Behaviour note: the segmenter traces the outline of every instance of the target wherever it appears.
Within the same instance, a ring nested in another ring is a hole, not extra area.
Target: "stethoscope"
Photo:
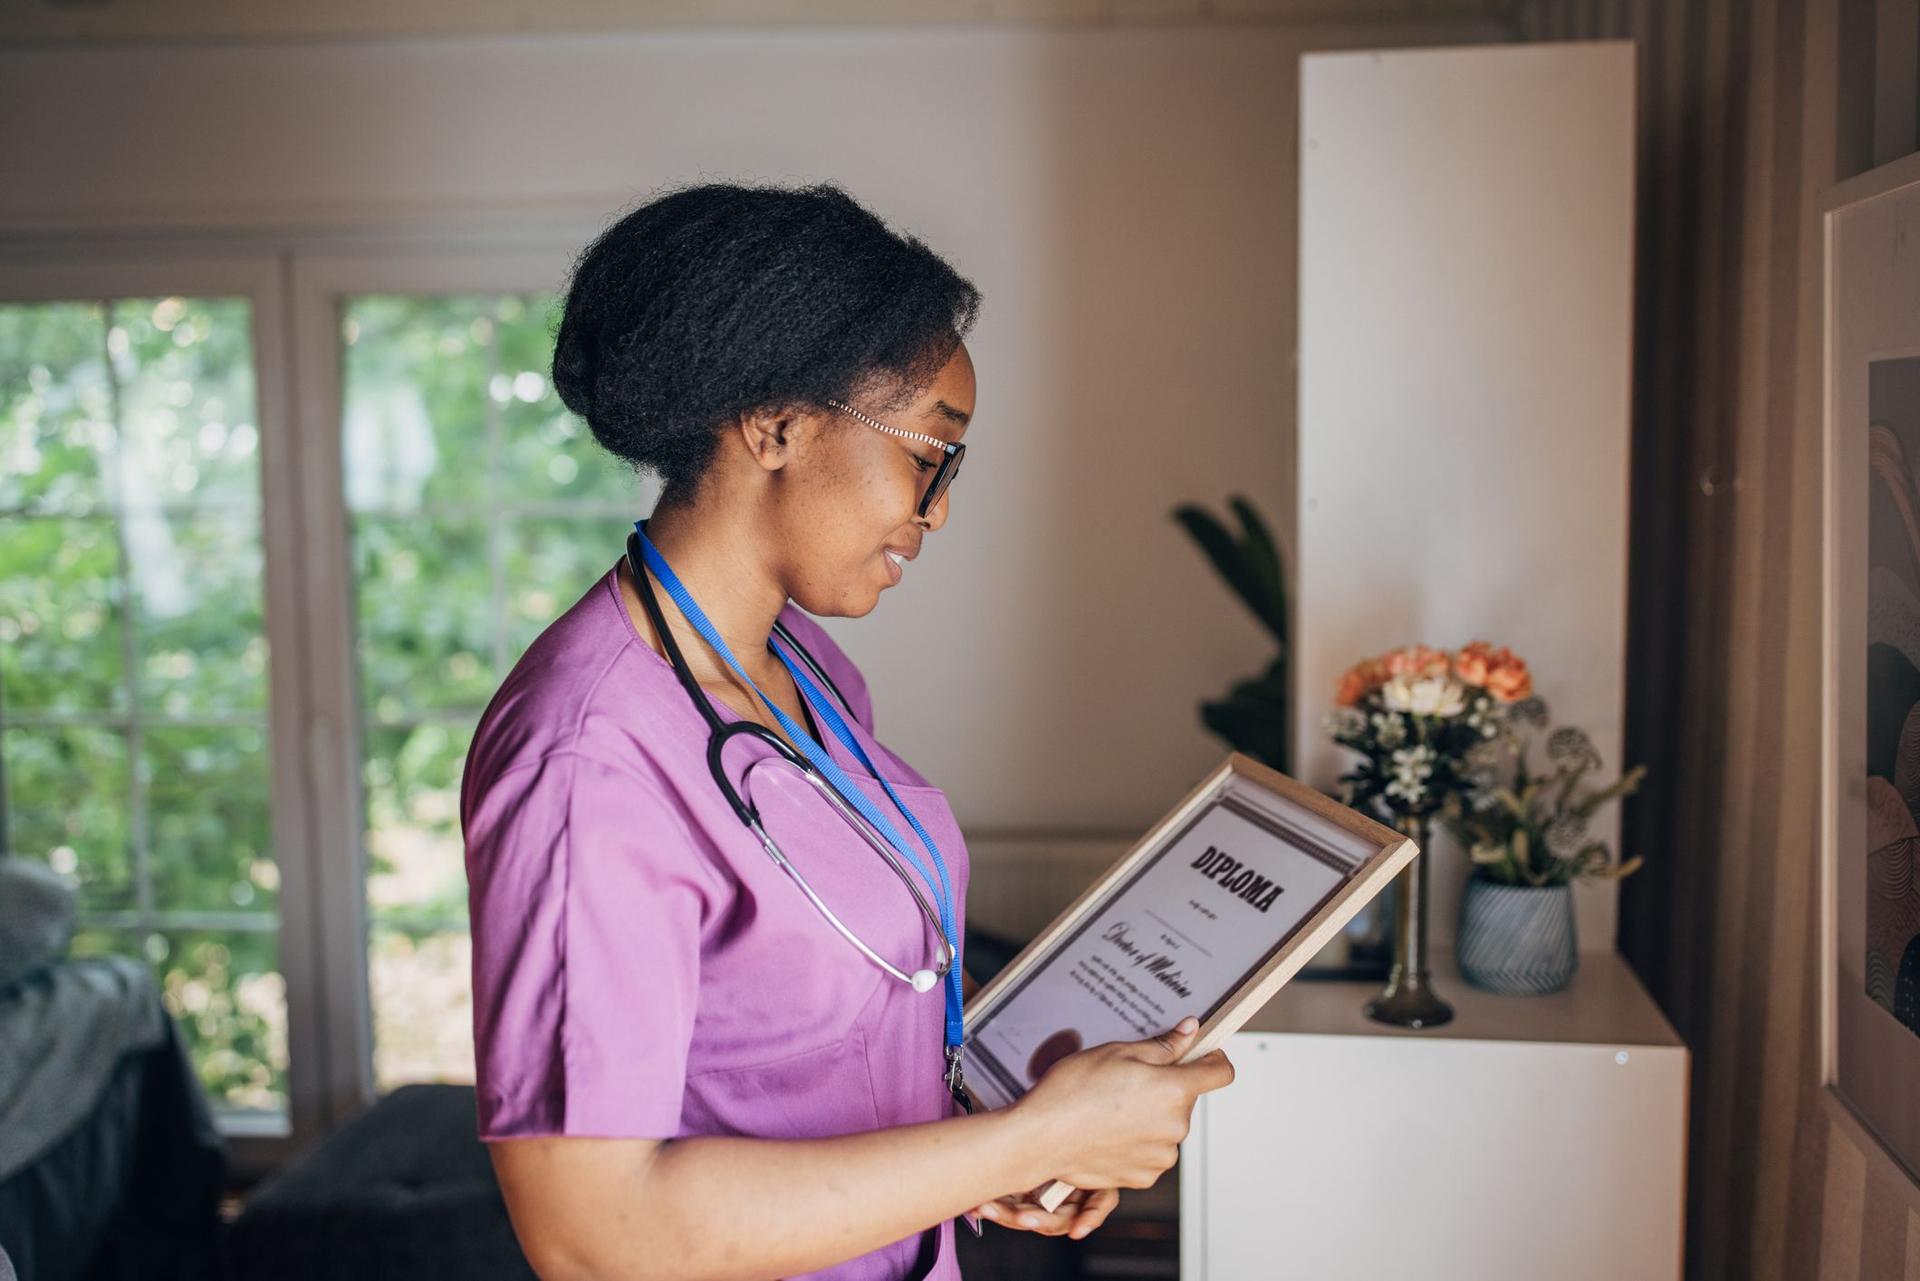
[[[793,676],[805,702],[884,788],[933,858],[941,894],[938,914],[898,856],[904,852],[925,875],[928,869],[882,813],[815,739],[761,692],[647,536],[644,521],[637,521],[627,541],[627,558],[635,585],[676,677],[709,729],[707,757],[711,775],[737,817],[839,934],[886,973],[923,993],[945,978],[945,1084],[965,1110],[974,1109],[962,1079],[961,1052],[964,1032],[958,944],[945,865],[931,836],[877,768],[820,687],[824,685],[850,714],[853,709],[835,683],[782,623],[775,621],[769,647]],[[754,772],[770,765],[792,766],[905,882],[921,912],[941,940],[940,955],[933,966],[906,973],[871,948],[832,911],[768,833],[751,798]],[[647,571],[661,583],[689,623],[771,711],[793,744],[755,721],[723,721],[692,674],[665,620]],[[756,758],[741,773],[745,795],[735,787],[723,763],[723,753],[735,737],[744,735],[760,740],[774,753]]]

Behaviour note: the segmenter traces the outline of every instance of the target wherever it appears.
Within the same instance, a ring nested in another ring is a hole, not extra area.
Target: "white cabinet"
[[[1614,953],[1588,953],[1568,990],[1545,997],[1501,997],[1473,990],[1444,963],[1433,967],[1437,989],[1457,1010],[1452,1024],[1417,1033],[1372,1023],[1360,1011],[1378,984],[1295,981],[1226,1046],[1237,1080],[1201,1100],[1180,1162],[1181,1276],[1188,1281],[1667,1281],[1681,1275],[1688,1052],[1624,961]]]

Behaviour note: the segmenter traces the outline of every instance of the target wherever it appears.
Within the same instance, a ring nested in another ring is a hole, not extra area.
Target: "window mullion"
[[[487,330],[487,383],[485,396],[486,436],[485,492],[488,512],[497,512],[503,486],[499,475],[504,442],[504,420],[495,390],[502,373],[499,317],[494,316]],[[486,521],[486,532],[492,604],[494,674],[503,678],[510,661],[508,640],[505,553],[503,520],[495,515]]]
[[[112,343],[116,312],[115,300],[102,299],[102,349],[113,427],[109,448],[108,505],[116,540],[118,584],[122,605],[121,632],[122,680],[129,707],[126,720],[129,800],[129,839],[139,929],[150,930],[155,904],[151,872],[147,796],[143,778],[144,735],[141,717],[142,696],[131,551],[124,518],[130,493],[125,446],[126,426],[122,382]]]

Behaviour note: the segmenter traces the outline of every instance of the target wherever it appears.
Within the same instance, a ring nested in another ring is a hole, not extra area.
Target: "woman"
[[[492,699],[470,748],[461,799],[470,884],[479,1120],[524,1250],[544,1277],[955,1277],[952,1218],[969,1210],[1008,1227],[1081,1236],[1104,1220],[1122,1187],[1148,1187],[1175,1159],[1196,1095],[1232,1079],[1224,1054],[1177,1066],[1193,1037],[1190,1022],[1149,1041],[1102,1045],[1062,1059],[1017,1106],[968,1115],[946,1077],[962,989],[957,950],[968,872],[963,841],[943,795],[876,739],[861,673],[807,615],[864,616],[945,523],[976,384],[965,345],[979,294],[921,242],[896,235],[839,190],[703,185],[657,198],[609,228],[576,264],[556,342],[554,385],[607,449],[664,479],[663,497],[615,566],[535,641]],[[781,758],[788,754],[839,780],[866,833]],[[1081,1190],[1051,1214],[1022,1195],[1057,1177]],[[778,849],[836,918],[832,921],[770,854]],[[716,726],[748,725],[711,761]]]

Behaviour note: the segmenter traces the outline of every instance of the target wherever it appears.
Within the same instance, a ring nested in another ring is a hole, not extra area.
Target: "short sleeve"
[[[475,792],[464,820],[472,947],[477,1110],[481,1139],[545,1135],[670,1138],[677,1135],[699,984],[702,931],[715,891],[711,870],[701,862],[678,815],[650,781],[569,750],[506,770]]]

